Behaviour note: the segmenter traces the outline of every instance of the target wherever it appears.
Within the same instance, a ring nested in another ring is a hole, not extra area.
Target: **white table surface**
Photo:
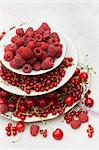
[[[79,2],[71,3],[56,3],[50,4],[42,3],[35,4],[37,3],[9,3],[4,1],[0,2],[0,31],[1,31],[7,27],[9,27],[12,25],[20,24],[20,23],[28,21],[33,20],[33,18],[39,15],[46,21],[47,20],[53,20],[54,24],[63,32],[70,36],[77,45],[79,52],[80,57],[80,61],[83,61],[86,54],[89,54],[88,61],[87,61],[89,65],[95,67],[93,68],[97,71],[97,75],[93,75],[91,87],[92,91],[92,96],[95,101],[94,109],[98,110],[99,112],[99,93],[98,88],[99,78],[99,65],[98,67],[99,61],[98,39],[99,33],[98,35],[99,27],[99,3],[90,2],[90,1],[83,3],[77,3]],[[99,149],[99,116],[98,118],[90,116],[90,123],[94,126],[95,130],[95,133],[92,139],[88,139],[86,132],[87,124],[87,123],[82,125],[78,130],[72,130],[65,122],[61,124],[61,118],[58,118],[54,120],[48,122],[48,125],[44,127],[45,126],[41,123],[40,122],[41,127],[47,128],[51,133],[50,125],[53,129],[54,129],[58,127],[62,128],[64,132],[64,136],[63,140],[59,141],[55,141],[52,137],[50,132],[48,138],[43,138],[40,135],[34,138],[30,136],[29,129],[29,124],[27,127],[25,132],[24,132],[20,141],[14,144],[11,141],[13,140],[10,138],[6,138],[4,128],[7,124],[8,122],[9,121],[3,118],[0,118],[0,150],[7,149],[11,149],[9,150],[16,149],[23,149],[21,150],[30,149],[28,150],[35,149],[61,149],[70,150],[68,149],[79,150],[81,149],[86,150],[92,149],[94,150]]]

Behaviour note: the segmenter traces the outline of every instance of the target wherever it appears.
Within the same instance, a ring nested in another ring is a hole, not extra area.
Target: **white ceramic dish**
[[[57,31],[58,34],[60,38],[60,42],[63,46],[62,53],[61,57],[55,59],[54,64],[54,66],[50,69],[45,70],[41,70],[37,71],[33,70],[29,73],[25,73],[21,70],[23,69],[15,69],[11,67],[9,62],[7,61],[5,61],[4,56],[4,48],[6,45],[11,43],[11,39],[14,35],[15,37],[16,32],[16,28],[13,29],[6,33],[6,34],[2,39],[0,42],[0,48],[1,50],[0,55],[0,59],[4,66],[13,72],[18,73],[16,74],[29,75],[37,75],[46,73],[54,69],[58,66],[60,65],[63,60],[65,56],[67,51],[67,47],[66,40],[63,35],[59,32]],[[33,26],[33,24],[26,24],[21,26],[25,31],[29,26]],[[35,24],[35,29],[37,29],[37,27]],[[52,31],[54,31],[53,29]]]
[[[9,84],[2,80],[1,76],[0,79],[0,87],[5,90],[14,94],[28,96],[34,96],[39,95],[46,94],[55,90],[59,88],[65,84],[72,76],[78,64],[78,54],[77,49],[75,45],[70,38],[65,35],[64,36],[67,42],[67,52],[66,57],[70,57],[69,56],[73,58],[73,63],[74,65],[66,69],[66,73],[62,80],[61,81],[58,85],[58,86],[53,88],[46,92],[47,91],[41,92],[32,91],[30,92],[32,93],[28,94],[17,87],[15,87]]]

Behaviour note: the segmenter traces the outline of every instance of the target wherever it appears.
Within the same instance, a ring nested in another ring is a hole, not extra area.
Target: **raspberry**
[[[30,132],[32,136],[37,136],[38,133],[40,129],[41,128],[37,125],[32,124],[30,128]]]
[[[42,27],[44,31],[50,31],[51,30],[47,23],[43,22],[41,26],[41,29]]]
[[[42,49],[39,47],[37,47],[33,50],[34,52],[35,57],[40,58],[42,54]]]
[[[50,37],[53,38],[57,39],[58,42],[60,42],[60,39],[57,33],[55,32],[53,32]]]
[[[17,46],[12,44],[8,44],[4,49],[5,52],[8,51],[16,52],[17,48]]]
[[[51,44],[48,46],[48,50],[47,51],[49,56],[54,57],[58,51],[58,48]]]
[[[24,71],[22,72],[29,73],[32,71],[32,66],[29,64],[25,64],[22,69]]]
[[[24,32],[23,28],[19,28],[16,30],[16,34],[22,37],[23,35],[24,37]]]
[[[20,54],[24,59],[28,59],[33,58],[34,54],[33,53],[29,47],[25,47],[21,49]]]
[[[20,47],[16,50],[16,54],[19,53],[17,54],[21,54],[21,50],[23,50],[24,52],[25,48],[26,47],[22,46]]]
[[[81,125],[81,121],[79,120],[74,120],[72,121],[71,122],[71,127],[74,129],[76,129],[80,127]]]
[[[5,53],[7,51],[12,51],[13,49],[13,45],[12,44],[8,44],[4,49]]]
[[[49,44],[51,44],[55,45],[58,41],[56,38],[50,38],[48,41]]]
[[[41,68],[45,70],[45,69],[49,69],[53,67],[54,63],[53,64],[53,59],[51,57],[47,57],[41,64]]]
[[[16,57],[15,55],[14,60],[13,58],[10,62],[11,67],[16,68],[14,69],[19,69],[21,67],[25,64],[25,60],[22,58],[20,54],[16,54]]]
[[[81,113],[79,116],[79,120],[83,123],[88,121],[89,118],[87,114],[85,113]]]
[[[37,41],[39,42],[42,41],[42,35],[38,33],[39,34],[35,34],[34,37],[36,40]]]
[[[50,36],[50,32],[48,31],[44,31],[43,36],[43,40],[47,40]]]
[[[28,59],[26,62],[29,64],[33,65],[37,60],[37,58],[35,57],[31,58],[33,59]]]
[[[25,35],[26,34],[29,38],[32,38],[34,34],[33,32],[33,28],[31,27],[29,27],[26,31]]]
[[[27,43],[31,41],[33,41],[36,45],[36,40],[33,38],[26,37],[25,39],[27,42]]]
[[[12,60],[14,56],[12,52],[10,51],[6,51],[4,55],[4,59],[7,61],[8,61]]]
[[[58,58],[59,57],[62,55],[62,45],[58,43],[59,44],[55,44],[55,47],[59,48],[58,49],[58,51],[55,56],[56,57]]]
[[[18,36],[17,35],[13,37],[12,36],[11,41],[14,45],[16,40],[17,40]]]
[[[19,64],[18,66],[13,58],[10,62],[10,66],[13,68],[18,69],[20,68]]]
[[[27,47],[29,47],[31,49],[35,48],[36,44],[34,41],[29,41],[27,45]]]
[[[40,61],[42,61],[48,57],[48,55],[46,51],[42,51],[42,54],[40,58]]]
[[[33,68],[33,69],[37,71],[41,69],[40,68],[41,66],[39,61],[38,61],[34,63]]]

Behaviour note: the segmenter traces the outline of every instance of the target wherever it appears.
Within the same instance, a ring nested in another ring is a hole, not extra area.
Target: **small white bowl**
[[[4,60],[4,48],[6,45],[11,43],[11,38],[16,35],[16,28],[15,28],[10,31],[6,33],[6,34],[2,39],[0,43],[0,59],[3,65],[7,68],[13,72],[18,73],[16,74],[27,75],[38,75],[46,73],[54,69],[60,65],[64,58],[66,54],[67,50],[67,46],[66,41],[62,34],[60,32],[54,31],[57,32],[60,38],[60,42],[63,46],[62,50],[62,54],[61,57],[55,59],[54,64],[54,66],[50,69],[45,70],[41,70],[37,71],[33,70],[29,73],[25,73],[22,71],[22,67],[21,69],[15,69],[11,67],[9,62]],[[30,26],[32,26],[32,24],[27,25],[27,24],[20,26],[25,30]]]

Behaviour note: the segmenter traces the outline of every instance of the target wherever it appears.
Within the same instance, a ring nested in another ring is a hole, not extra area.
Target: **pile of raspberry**
[[[11,38],[11,43],[7,45],[6,46],[4,49],[4,59],[9,62],[10,62],[10,66],[14,68],[14,69],[18,69],[22,68],[22,71],[25,73],[29,73],[33,70],[37,70],[36,71],[40,70],[44,70],[52,68],[54,66],[54,62],[56,58],[59,58],[62,54],[62,44],[60,43],[60,39],[57,33],[55,32],[51,32],[51,30],[48,24],[43,22],[41,26],[36,30],[35,30],[31,27],[27,28],[25,32],[23,28],[20,28],[16,29],[16,34],[15,36]]]

